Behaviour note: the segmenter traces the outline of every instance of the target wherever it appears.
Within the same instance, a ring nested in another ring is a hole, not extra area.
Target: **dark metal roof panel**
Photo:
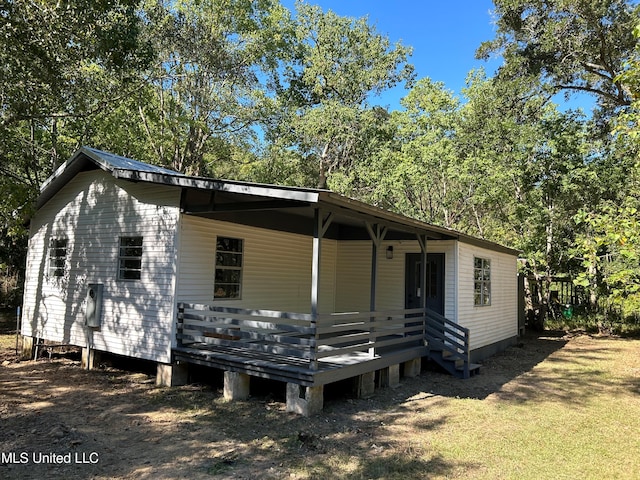
[[[159,174],[151,172],[128,170],[118,170],[114,172],[114,177],[135,181],[142,181],[205,190],[212,190],[247,195],[312,203],[317,203],[319,190],[274,185],[215,179],[203,177],[191,177],[182,175]]]
[[[188,177],[180,172],[149,164],[131,159],[111,153],[88,147],[83,147],[79,150],[86,154],[99,163],[104,168],[109,171],[124,170],[153,173],[161,174],[184,177]]]

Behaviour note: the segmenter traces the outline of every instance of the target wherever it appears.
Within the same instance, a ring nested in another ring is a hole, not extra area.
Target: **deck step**
[[[460,378],[468,378],[480,372],[480,365],[469,363],[469,329],[464,327],[429,309],[425,309],[427,323],[425,333],[425,339],[429,352],[429,358],[453,376]]]
[[[474,376],[480,373],[481,364],[472,363],[470,364],[469,365],[469,374],[470,376]],[[456,370],[459,372],[463,373],[464,371],[464,365],[460,365],[462,366],[456,366]]]
[[[476,363],[470,363],[468,372],[470,376],[465,377],[465,361],[459,358],[444,355],[445,352],[431,350],[429,353],[429,358],[450,374],[458,378],[468,378],[476,375],[480,373],[481,365]]]

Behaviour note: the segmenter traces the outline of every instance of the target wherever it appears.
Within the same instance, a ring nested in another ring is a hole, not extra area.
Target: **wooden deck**
[[[399,349],[389,349],[372,357],[367,353],[359,352],[329,357],[319,363],[318,368],[314,370],[310,369],[308,363],[295,357],[272,354],[257,353],[243,348],[218,346],[213,348],[209,346],[177,347],[173,352],[175,360],[217,368],[306,386],[318,386],[357,376],[361,374],[377,370],[427,355],[427,349],[424,345],[420,346],[416,343],[416,347]]]
[[[353,312],[314,316],[310,314],[229,308],[204,305],[180,304],[177,328],[177,345],[173,351],[174,360],[202,365],[307,386],[319,386],[377,370],[427,355],[428,350],[424,340],[426,328],[424,312],[420,309],[378,312]]]

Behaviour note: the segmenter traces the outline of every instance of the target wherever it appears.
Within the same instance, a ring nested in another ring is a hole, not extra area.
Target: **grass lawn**
[[[640,478],[640,341],[634,340],[578,336],[567,342],[559,338],[547,340],[563,343],[562,347],[529,370],[510,380],[485,396],[482,391],[446,394],[425,390],[396,405],[386,405],[369,452],[363,447],[346,455],[337,448],[321,459],[310,459],[297,467],[301,478],[373,478],[560,479]],[[513,349],[499,360],[515,356]]]
[[[253,390],[250,401],[225,403],[217,385],[158,388],[148,376],[109,369],[87,373],[68,360],[13,363],[0,368],[0,414],[4,410],[3,422],[18,435],[0,440],[0,448],[10,451],[21,448],[18,442],[41,442],[52,421],[62,425],[86,451],[99,451],[101,460],[90,473],[92,478],[123,478],[412,479],[640,479],[640,340],[551,333],[540,336],[527,335],[521,344],[485,361],[479,375],[465,381],[425,370],[418,378],[403,379],[398,389],[379,389],[371,399],[352,399],[343,391],[326,388],[324,413],[308,419],[285,412],[278,382]],[[23,471],[18,466],[5,475],[0,464],[1,478],[29,478],[48,473],[35,465]],[[69,466],[60,472],[67,478],[86,478],[88,471]],[[6,351],[15,348],[15,336],[0,335],[0,347]]]

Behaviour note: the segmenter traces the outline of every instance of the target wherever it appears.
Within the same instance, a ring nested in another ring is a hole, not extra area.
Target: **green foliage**
[[[81,144],[87,123],[99,113],[128,92],[139,69],[144,68],[150,57],[150,48],[139,36],[141,22],[136,12],[138,1],[38,1],[14,0],[0,4],[0,111],[0,188],[3,193],[0,203],[0,263],[5,266],[5,278],[14,278],[23,267],[26,248],[25,222],[32,213],[34,199],[42,182]]]
[[[576,273],[576,282],[589,292],[593,311],[614,312],[623,317],[633,308],[637,288],[638,260],[637,242],[638,176],[637,96],[639,73],[638,51],[633,31],[638,19],[635,3],[622,0],[601,0],[590,2],[567,0],[540,2],[533,0],[496,0],[497,31],[496,39],[483,43],[477,56],[486,57],[493,53],[503,54],[505,61],[496,78],[499,85],[525,81],[544,96],[563,91],[567,96],[578,91],[594,94],[601,109],[595,116],[591,127],[579,118],[571,118],[566,115],[545,120],[533,138],[549,138],[531,150],[533,161],[527,159],[517,170],[532,180],[520,208],[524,215],[521,224],[529,239],[520,244],[537,270],[548,276],[555,272]],[[521,148],[527,143],[515,142]]]
[[[589,208],[582,209],[575,217],[576,224],[582,228],[575,245],[574,254],[581,259],[583,269],[576,279],[577,283],[590,289],[594,301],[602,312],[612,312],[615,317],[622,319],[637,319],[640,314],[640,228],[638,217],[640,206],[640,174],[639,111],[640,47],[636,46],[625,63],[625,70],[614,79],[626,88],[630,95],[631,105],[619,114],[614,123],[610,162],[603,162],[607,168],[602,170],[606,185],[611,189],[608,195],[602,197],[601,202]],[[636,37],[640,34],[640,30],[637,25],[633,30]]]
[[[140,20],[135,11],[138,1],[122,0],[114,2],[85,0],[75,1],[33,1],[16,0],[3,3],[0,9],[0,36],[3,46],[0,52],[2,102],[1,121],[4,126],[23,120],[84,115],[101,107],[119,90],[110,77],[115,76],[121,80],[130,76],[132,70],[144,67],[148,59],[149,51],[138,39]]]
[[[294,63],[286,70],[285,79],[289,85],[289,94],[297,99],[301,105],[318,104],[330,99],[347,106],[359,106],[365,103],[368,98],[411,78],[413,70],[406,62],[411,49],[400,44],[391,45],[387,37],[376,32],[366,18],[356,19],[341,17],[331,11],[323,12],[319,7],[300,2],[296,2],[297,17],[296,28],[297,47]]]
[[[638,310],[640,283],[638,218],[640,183],[640,54],[632,31],[640,32],[631,2],[620,0],[578,1],[496,0],[497,36],[479,48],[478,56],[502,53],[505,61],[495,78],[487,78],[482,70],[471,72],[460,100],[442,84],[425,78],[416,81],[408,60],[412,48],[391,41],[364,18],[353,20],[299,1],[292,13],[275,0],[14,1],[0,5],[0,189],[0,264],[17,276],[26,248],[25,220],[30,217],[39,185],[83,143],[188,173],[292,185],[325,187],[413,217],[519,248],[528,261],[526,268],[544,286],[555,273],[574,274],[602,311],[633,319]],[[597,96],[602,111],[590,119],[573,112],[560,113],[548,98],[557,92],[587,91]],[[376,105],[377,95],[400,84],[411,88],[397,112]]]
[[[629,104],[630,98],[628,88],[616,78],[623,70],[624,63],[635,46],[635,40],[631,32],[638,18],[634,15],[632,2],[625,0],[555,0],[542,2],[538,0],[494,0],[497,23],[497,34],[495,40],[484,42],[478,50],[477,56],[485,58],[494,53],[500,53],[506,60],[498,75],[505,78],[536,78],[552,93],[563,91],[568,94],[579,91],[594,94],[601,106],[608,110]]]
[[[144,33],[153,46],[156,54],[152,67],[144,76],[136,97],[133,111],[145,145],[146,155],[142,157],[176,170],[199,175],[212,174],[219,163],[230,160],[228,155],[238,147],[248,149],[257,138],[253,127],[259,118],[264,87],[258,79],[277,66],[281,51],[278,39],[283,36],[278,27],[289,20],[284,9],[276,2],[267,0],[256,2],[241,0],[214,0],[200,1],[183,0],[168,3],[150,1],[145,6],[145,14],[148,19]]]
[[[401,103],[405,110],[393,111],[386,124],[381,124],[377,138],[382,141],[375,147],[376,153],[354,167],[351,176],[352,193],[376,205],[436,224],[452,227],[456,225],[465,203],[458,181],[458,172],[452,139],[459,113],[459,103],[450,92],[446,91],[443,84],[426,78],[419,80]]]
[[[318,175],[317,185],[326,187],[328,177],[337,172],[344,174],[345,170],[368,157],[371,139],[362,133],[375,132],[383,109],[370,107],[367,102],[374,96],[389,88],[412,79],[412,67],[406,63],[411,49],[400,44],[391,45],[388,38],[378,33],[366,20],[341,17],[330,11],[324,12],[318,7],[297,1],[296,6],[297,13],[291,62],[287,65],[278,81],[278,106],[282,109],[272,129],[267,132],[268,138],[286,147],[295,147],[306,161],[316,163]]]
[[[640,293],[640,237],[640,222],[638,218],[638,209],[640,205],[637,198],[628,197],[623,205],[604,204],[597,212],[581,211],[576,217],[576,224],[586,226],[585,232],[578,239],[575,251],[582,254],[584,271],[577,278],[578,284],[587,287],[598,285],[607,297],[609,305],[621,307],[624,300]]]

